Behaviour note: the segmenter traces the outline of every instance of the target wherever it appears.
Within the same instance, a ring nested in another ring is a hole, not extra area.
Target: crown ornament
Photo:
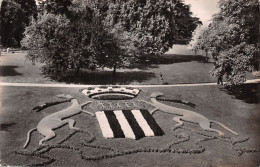
[[[85,88],[80,90],[82,93],[90,98],[102,100],[122,100],[131,99],[135,97],[139,94],[140,90],[136,88],[127,87],[117,86],[100,86],[98,87],[91,87]]]

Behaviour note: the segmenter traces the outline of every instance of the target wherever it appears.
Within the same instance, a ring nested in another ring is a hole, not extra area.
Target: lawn
[[[213,69],[213,63],[204,63],[204,57],[200,56],[184,55],[171,55],[171,54],[154,57],[151,57],[149,62],[144,61],[143,63],[144,64],[137,66],[141,68],[123,69],[118,69],[116,78],[112,76],[112,70],[110,69],[98,70],[94,71],[82,70],[79,76],[74,76],[74,72],[68,72],[64,78],[59,80],[42,75],[40,69],[43,64],[37,63],[33,66],[30,61],[25,59],[26,52],[20,51],[13,53],[2,53],[0,57],[0,81],[3,82],[30,83],[58,83],[56,82],[64,83],[87,84],[120,84],[124,85],[129,84],[148,84],[161,84],[160,73],[162,73],[164,77],[164,84],[196,83],[213,82],[217,80],[208,73]],[[254,78],[252,74],[248,73],[248,79]]]
[[[43,137],[37,132],[33,132],[31,136],[31,141],[26,149],[22,149],[26,139],[26,134],[30,129],[34,128],[43,117],[67,107],[70,103],[65,103],[50,107],[39,112],[31,111],[32,108],[45,102],[50,102],[58,100],[57,95],[63,93],[72,95],[81,103],[91,100],[94,101],[92,105],[86,107],[87,110],[94,113],[101,108],[95,104],[99,101],[91,99],[79,92],[79,88],[50,88],[28,87],[0,87],[1,96],[0,127],[0,142],[1,164],[8,164],[14,166],[19,166],[43,163],[48,166],[161,166],[197,166],[201,167],[216,166],[259,166],[260,162],[260,154],[255,150],[260,150],[260,141],[259,84],[253,84],[249,85],[244,85],[236,90],[228,90],[224,88],[215,86],[181,87],[155,88],[142,88],[138,96],[130,101],[141,99],[149,101],[149,97],[151,93],[159,91],[165,93],[164,97],[168,99],[177,99],[190,102],[196,104],[195,108],[180,104],[169,102],[162,102],[172,106],[188,109],[203,115],[209,119],[217,121],[222,123],[239,134],[239,136],[234,135],[213,123],[212,127],[222,131],[226,134],[226,138],[218,138],[216,134],[211,132],[202,131],[197,124],[185,122],[183,127],[173,132],[171,129],[176,123],[171,119],[175,116],[157,111],[153,116],[166,135],[154,137],[146,137],[138,140],[126,139],[104,139],[96,119],[83,113],[70,117],[76,121],[76,126],[86,131],[90,132],[95,136],[95,140],[89,143],[83,142],[89,140],[91,136],[85,133],[74,133],[68,130],[68,124],[59,129],[55,130],[56,137],[46,143],[54,147],[44,150],[37,150],[38,146],[38,141]],[[142,105],[143,108],[151,109],[150,105]],[[170,149],[164,149],[168,144],[173,144]],[[63,139],[62,144],[58,145],[56,144]],[[238,143],[231,144],[231,139]],[[116,156],[112,158],[108,156],[112,154]],[[111,148],[118,150],[118,152],[111,150]],[[88,157],[93,157],[93,160],[89,160]],[[118,153],[123,153],[120,157]]]
[[[22,51],[15,51],[14,53],[10,53],[2,52],[0,58],[0,81],[2,82],[6,82],[27,83],[55,83],[55,81],[51,81],[51,79],[41,74],[41,70],[40,69],[42,65],[43,64],[37,63],[36,62],[33,66],[32,62],[25,58],[26,52]]]

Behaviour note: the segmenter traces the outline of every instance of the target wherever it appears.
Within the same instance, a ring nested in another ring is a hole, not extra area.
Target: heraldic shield
[[[108,138],[122,138],[139,139],[145,137],[160,136],[165,135],[163,131],[152,116],[147,110],[113,110],[115,111],[109,110],[111,111],[100,111],[96,112],[96,116],[100,126],[103,136],[103,137]]]
[[[163,131],[149,112],[150,111],[140,108],[139,102],[131,103],[131,105],[126,101],[120,101],[120,99],[130,100],[135,97],[140,93],[139,89],[127,87],[111,86],[109,87],[103,86],[99,87],[92,87],[82,90],[82,93],[91,98],[101,100],[105,100],[109,99],[111,102],[101,102],[95,106],[101,105],[103,109],[111,108],[115,108],[115,110],[109,110],[97,111],[95,114],[97,118],[99,125],[103,135],[103,137],[108,138],[122,138],[139,139],[145,137],[160,136],[165,135]],[[116,100],[118,101],[116,103],[112,103],[112,101]]]

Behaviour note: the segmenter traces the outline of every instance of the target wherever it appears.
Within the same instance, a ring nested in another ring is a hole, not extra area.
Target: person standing
[[[223,75],[219,75],[218,77],[218,81],[217,84],[219,85],[223,85]]]
[[[223,85],[223,77],[225,74],[224,70],[221,70],[220,73],[219,73],[217,78],[218,78],[217,84],[219,85]]]
[[[160,73],[161,84],[163,84],[163,76],[161,72]]]

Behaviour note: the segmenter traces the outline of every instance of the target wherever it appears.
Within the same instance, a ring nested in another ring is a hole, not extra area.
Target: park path
[[[12,83],[0,82],[0,86],[6,86],[23,87],[86,87],[97,86],[101,86],[99,85],[85,85],[67,84],[48,84],[30,83]],[[215,83],[197,83],[195,84],[182,84],[164,85],[120,85],[123,86],[127,86],[143,88],[146,87],[184,87],[201,86],[205,86],[218,85]],[[260,79],[253,79],[252,80],[248,80],[244,83],[246,84],[251,83],[260,83]]]

